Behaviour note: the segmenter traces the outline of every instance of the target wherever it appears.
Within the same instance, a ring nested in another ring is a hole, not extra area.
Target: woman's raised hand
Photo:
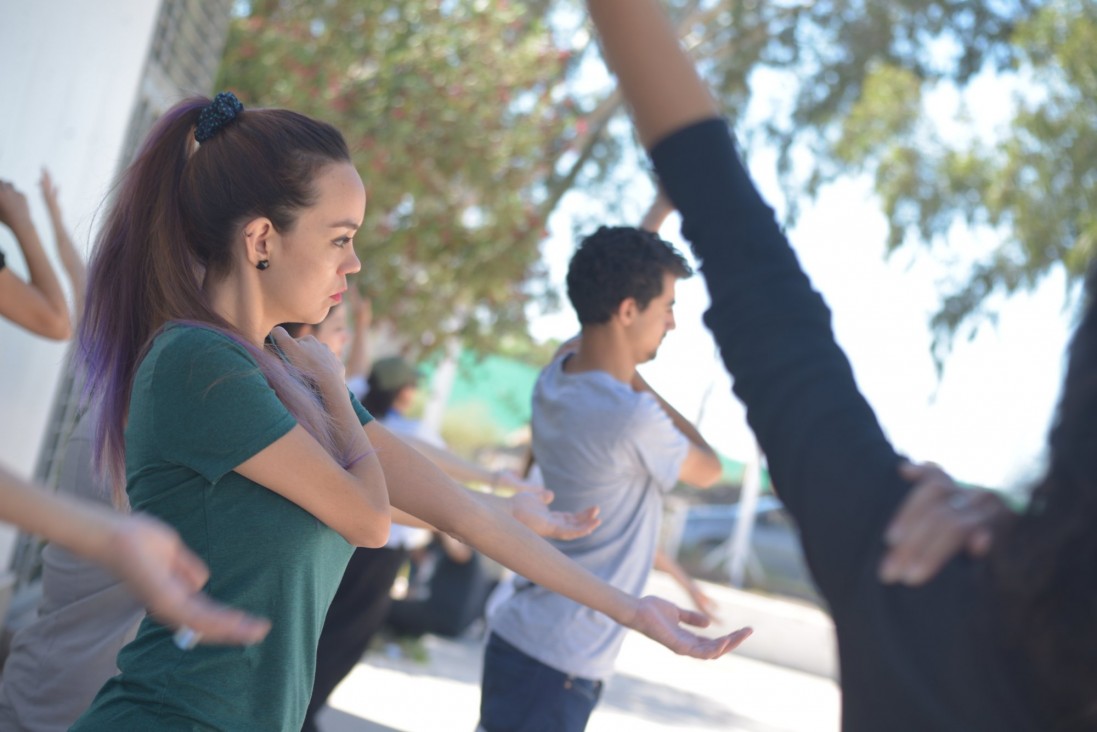
[[[14,231],[18,238],[24,228],[31,225],[31,218],[26,196],[16,188],[10,181],[0,180],[0,222],[6,225]]]
[[[320,388],[326,392],[331,389],[336,393],[345,393],[345,368],[343,362],[326,345],[322,344],[311,335],[298,340],[291,337],[285,329],[279,326],[272,330],[271,335],[274,342],[290,363],[315,381]]]

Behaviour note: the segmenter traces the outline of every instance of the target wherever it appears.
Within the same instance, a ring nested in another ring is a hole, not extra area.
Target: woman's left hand
[[[554,511],[549,508],[554,496],[551,491],[542,489],[537,491],[528,491],[516,493],[508,499],[513,517],[541,536],[561,540],[570,540],[589,535],[600,523],[598,507],[591,507],[577,513]]]
[[[127,583],[129,587],[146,605],[151,615],[160,622],[173,628],[186,628],[193,637],[205,643],[240,645],[257,643],[265,637],[271,626],[269,621],[217,603],[200,591],[210,577],[206,565],[185,546],[175,531],[157,520],[137,514],[113,517],[114,528],[102,562]]]
[[[683,624],[699,627],[709,626],[709,619],[702,613],[686,610],[658,597],[646,596],[638,600],[636,613],[631,621],[623,624],[660,643],[678,654],[704,659],[715,659],[735,649],[753,633],[752,628],[745,627],[726,635],[713,638],[700,636],[684,628]]]

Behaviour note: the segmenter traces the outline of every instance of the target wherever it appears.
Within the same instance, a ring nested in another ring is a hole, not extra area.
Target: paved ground
[[[637,634],[630,633],[618,662],[618,673],[607,686],[605,694],[588,727],[588,732],[650,732],[672,730],[687,732],[836,732],[839,727],[839,696],[836,684],[829,678],[737,654],[706,662],[679,657]],[[320,720],[324,732],[473,732],[476,726],[481,653],[480,640],[450,641],[431,637],[425,641],[431,657],[427,664],[373,653],[357,667],[333,695]],[[756,633],[747,643],[752,645],[751,655],[788,660],[797,666],[796,647],[790,651],[789,635],[795,636],[810,669],[826,663],[813,657],[833,654],[829,639],[801,641],[796,628],[787,629],[789,621],[819,625],[822,615],[812,610],[712,586],[712,593],[733,623],[736,615],[749,614]],[[649,590],[681,602],[666,577],[655,574]],[[743,602],[749,604],[749,613],[738,611]]]

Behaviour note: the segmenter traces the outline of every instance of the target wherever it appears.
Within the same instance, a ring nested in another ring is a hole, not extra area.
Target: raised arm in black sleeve
[[[713,303],[705,318],[717,341],[737,394],[747,407],[747,419],[768,459],[776,490],[798,521],[812,572],[835,612],[839,610],[852,582],[866,578],[880,557],[884,528],[909,486],[896,475],[899,458],[882,433],[872,411],[856,387],[848,361],[832,336],[829,310],[810,284],[769,208],[759,195],[738,157],[726,122],[715,118],[680,130],[658,143],[650,153],[661,181],[683,218],[683,232],[700,260]]]

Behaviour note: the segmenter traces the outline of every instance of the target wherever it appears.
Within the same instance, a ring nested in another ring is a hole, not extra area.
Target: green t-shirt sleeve
[[[374,418],[359,401],[351,390],[348,388],[349,397],[353,408],[360,422],[363,426],[374,420]]]
[[[213,483],[290,431],[298,423],[278,398],[254,359],[243,347],[217,332],[195,327],[179,327],[161,336],[171,339],[158,354],[152,384],[153,422],[161,453],[166,460],[191,468]]]

